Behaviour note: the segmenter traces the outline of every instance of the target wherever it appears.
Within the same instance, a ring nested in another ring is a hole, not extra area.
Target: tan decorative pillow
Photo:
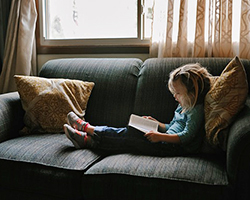
[[[92,90],[94,86],[94,82],[84,82],[79,80],[61,79],[50,79],[32,76],[23,76],[18,75],[14,76],[19,94],[20,96],[23,108],[26,112],[24,118],[24,122],[30,133],[31,132],[63,132],[63,124],[67,123],[66,118],[68,112],[73,111],[79,116],[82,117],[84,116],[88,101]]]
[[[227,138],[227,133],[226,129],[232,121],[234,117],[243,107],[245,103],[247,97],[248,91],[248,84],[244,67],[243,66],[238,57],[235,57],[226,67],[221,74],[221,75],[212,81],[211,88],[205,98],[205,122],[206,138],[208,142],[212,145],[217,146],[224,148],[225,143]]]

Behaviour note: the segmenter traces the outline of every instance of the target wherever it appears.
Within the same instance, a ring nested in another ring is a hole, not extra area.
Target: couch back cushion
[[[174,69],[185,64],[192,63],[199,63],[203,66],[207,68],[210,73],[215,76],[219,76],[224,69],[231,60],[233,58],[163,58],[161,59],[157,58],[153,58],[145,61],[139,77],[137,88],[137,92],[135,104],[135,108],[134,113],[141,115],[150,115],[154,117],[160,121],[169,123],[173,116],[173,112],[176,108],[177,104],[171,94],[168,90],[167,85],[169,77],[169,73]],[[241,59],[244,66],[247,74],[248,82],[250,81],[250,61],[248,60]]]
[[[127,124],[130,114],[132,113],[135,99],[137,81],[140,69],[141,69],[142,61],[138,59],[100,59],[78,58],[76,59],[61,59],[51,60],[44,64],[40,72],[39,76],[49,78],[63,78],[76,79],[85,81],[94,82],[95,86],[90,96],[86,111],[85,119],[94,125],[106,125],[119,127]]]

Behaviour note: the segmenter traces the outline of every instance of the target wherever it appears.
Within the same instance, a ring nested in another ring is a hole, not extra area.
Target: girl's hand
[[[143,116],[143,118],[149,119],[155,121],[159,123],[159,121],[154,118],[150,116]]]
[[[144,116],[142,117],[148,119],[158,122],[159,125],[158,130],[159,131],[163,133],[167,132],[166,131],[166,127],[165,124],[160,122],[154,118],[150,116]]]
[[[163,134],[158,132],[152,131],[150,131],[144,135],[149,141],[154,143],[162,141],[162,138]]]

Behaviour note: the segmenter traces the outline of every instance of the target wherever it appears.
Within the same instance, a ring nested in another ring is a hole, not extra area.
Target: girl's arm
[[[178,135],[176,134],[167,134],[151,131],[147,133],[144,136],[151,142],[165,142],[178,144],[180,143],[180,139]]]

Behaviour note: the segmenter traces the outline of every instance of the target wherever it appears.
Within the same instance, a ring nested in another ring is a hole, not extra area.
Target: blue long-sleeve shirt
[[[202,131],[202,127],[204,127],[204,106],[201,104],[197,104],[192,110],[181,113],[182,112],[182,108],[179,104],[175,112],[174,116],[172,120],[169,124],[166,124],[166,133],[169,134],[176,134],[179,136],[181,144],[182,147],[189,152],[196,152],[199,148],[202,142],[203,136],[204,136],[204,132]]]

